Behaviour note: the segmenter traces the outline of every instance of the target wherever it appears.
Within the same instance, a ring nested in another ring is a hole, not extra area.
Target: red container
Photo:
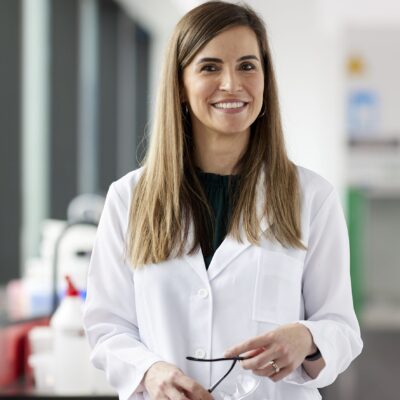
[[[23,377],[28,378],[32,376],[32,372],[27,362],[30,352],[30,348],[28,338],[28,332],[35,326],[49,326],[49,318],[47,317],[24,321],[14,322],[7,326],[0,328],[0,388],[10,384]]]

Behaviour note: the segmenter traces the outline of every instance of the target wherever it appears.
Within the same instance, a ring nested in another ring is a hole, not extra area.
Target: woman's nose
[[[220,90],[228,91],[229,92],[233,92],[241,90],[241,83],[240,78],[235,71],[229,70],[231,69],[227,69],[222,73],[221,77]]]

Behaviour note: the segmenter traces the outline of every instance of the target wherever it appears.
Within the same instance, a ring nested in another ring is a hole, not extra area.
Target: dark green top
[[[216,250],[225,238],[232,211],[232,194],[235,191],[238,179],[238,175],[222,175],[204,172],[198,168],[196,170],[198,176],[215,217],[215,224],[214,237],[209,239],[212,240],[212,254],[204,255],[204,259],[207,269]],[[230,182],[230,191],[229,188],[229,180]]]

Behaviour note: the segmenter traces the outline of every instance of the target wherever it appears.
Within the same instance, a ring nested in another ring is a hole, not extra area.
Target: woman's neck
[[[195,163],[202,171],[222,175],[235,175],[239,173],[237,163],[244,153],[247,147],[249,135],[247,134],[231,134],[233,135],[215,136],[201,136],[200,141],[195,134]]]

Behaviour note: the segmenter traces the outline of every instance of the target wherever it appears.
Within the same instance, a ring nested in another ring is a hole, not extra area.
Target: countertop
[[[0,389],[0,399],[21,399],[21,400],[29,398],[51,399],[62,400],[77,400],[81,399],[104,400],[118,400],[118,396],[104,395],[92,394],[94,395],[58,395],[53,393],[49,391],[39,391],[31,384],[26,384],[21,378],[21,380]]]

